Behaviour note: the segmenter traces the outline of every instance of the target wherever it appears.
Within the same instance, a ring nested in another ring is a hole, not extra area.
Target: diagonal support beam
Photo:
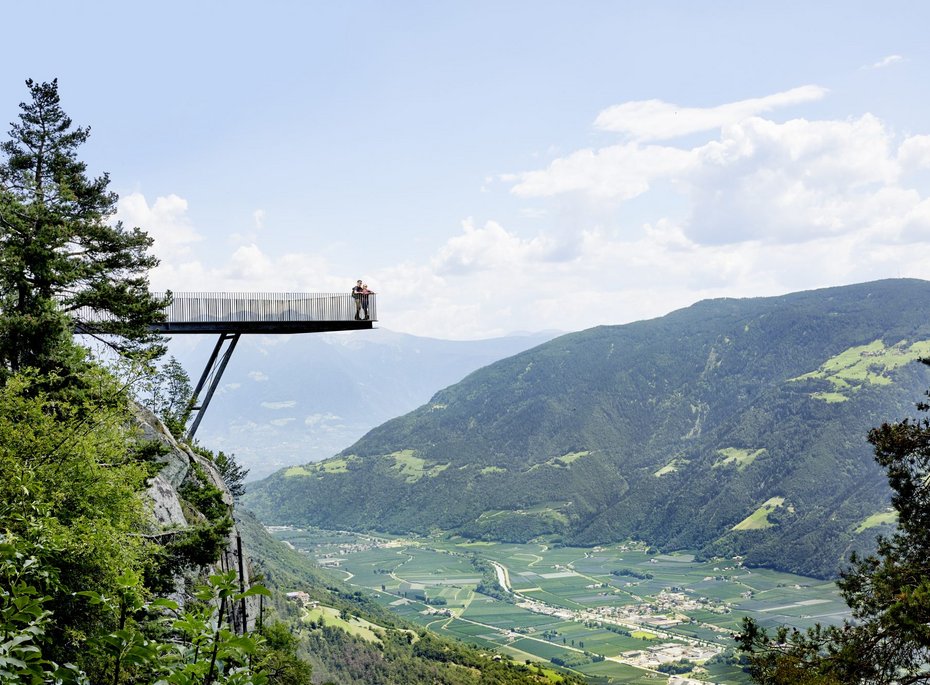
[[[191,426],[186,435],[187,442],[191,442],[216,389],[240,337],[241,333],[223,333],[219,337],[207,364],[193,393],[191,410],[193,419]],[[201,400],[201,395],[206,385],[206,392]]]

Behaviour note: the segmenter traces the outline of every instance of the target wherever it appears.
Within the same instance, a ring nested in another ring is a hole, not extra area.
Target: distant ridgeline
[[[865,435],[883,422],[910,416],[930,382],[929,369],[913,360],[930,354],[930,281],[888,280],[769,298],[707,300],[657,319],[619,326],[603,326],[565,336],[472,373],[413,412],[383,424],[331,460],[282,471],[251,487],[246,502],[267,523],[311,524],[325,527],[423,533],[439,529],[479,538],[522,542],[544,535],[553,543],[588,545],[636,537],[664,549],[692,549],[705,554],[744,555],[748,563],[824,577],[836,574],[851,550],[871,548],[876,535],[893,525],[884,475],[875,464]]]

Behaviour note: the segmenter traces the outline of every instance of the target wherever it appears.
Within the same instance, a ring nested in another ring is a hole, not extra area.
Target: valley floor
[[[320,564],[342,572],[349,584],[368,590],[376,600],[393,611],[443,635],[453,636],[521,660],[549,662],[608,683],[656,683],[667,679],[669,670],[685,671],[669,682],[734,683],[750,682],[733,656],[733,634],[744,616],[752,616],[764,626],[786,624],[800,628],[840,622],[849,615],[834,583],[762,569],[747,569],[739,559],[700,561],[685,553],[666,555],[648,554],[643,544],[631,543],[592,548],[550,547],[546,545],[474,542],[453,538],[401,538],[310,529],[274,528],[274,535],[315,558]]]

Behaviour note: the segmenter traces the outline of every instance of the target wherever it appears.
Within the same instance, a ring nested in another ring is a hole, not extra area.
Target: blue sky
[[[378,292],[382,327],[440,338],[483,338],[520,330],[572,330],[657,316],[704,298],[758,296],[891,277],[930,278],[930,50],[926,41],[930,4],[919,2],[200,2],[35,2],[5,7],[7,30],[0,48],[0,120],[12,121],[26,92],[24,79],[58,80],[65,110],[94,133],[83,154],[94,172],[109,171],[123,221],[150,231],[163,264],[152,274],[153,287],[183,290],[286,290],[343,293],[360,277]]]

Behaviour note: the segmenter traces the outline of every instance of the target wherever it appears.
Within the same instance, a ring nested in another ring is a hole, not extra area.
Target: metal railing
[[[243,293],[173,292],[171,304],[165,308],[166,323],[193,323],[238,322],[245,323],[354,321],[358,312],[355,299],[349,293]],[[72,313],[79,320],[87,323],[102,322],[107,318],[105,314],[89,308],[83,308]],[[368,320],[376,321],[376,298],[373,294],[367,296]],[[164,297],[165,293],[152,293],[157,297]]]

